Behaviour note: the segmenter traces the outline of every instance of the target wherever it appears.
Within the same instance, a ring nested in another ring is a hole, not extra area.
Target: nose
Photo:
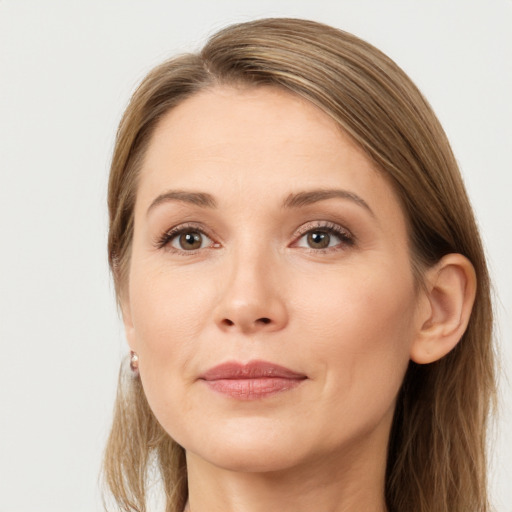
[[[268,257],[260,257],[253,255],[248,257],[238,257],[229,262],[230,269],[227,273],[227,278],[220,287],[222,291],[215,312],[215,322],[221,330],[227,332],[237,332],[245,334],[251,334],[280,331],[288,324],[288,311],[284,295],[284,289],[279,278],[279,271],[272,263]]]

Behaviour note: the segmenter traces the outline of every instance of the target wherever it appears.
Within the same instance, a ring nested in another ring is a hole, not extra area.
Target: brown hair
[[[389,443],[386,482],[386,502],[389,511],[442,512],[489,512],[486,476],[486,426],[495,394],[494,357],[492,341],[492,313],[489,279],[480,238],[459,170],[444,132],[428,103],[404,72],[379,50],[350,34],[319,23],[295,19],[266,19],[230,26],[213,36],[198,55],[192,54],[171,59],[154,69],[136,90],[120,124],[111,167],[108,200],[110,218],[109,257],[118,296],[122,296],[127,283],[137,179],[146,148],[159,119],[177,104],[199,91],[218,84],[279,87],[307,99],[333,118],[344,132],[351,136],[390,180],[400,198],[408,222],[413,268],[419,281],[423,270],[448,253],[463,253],[474,265],[479,286],[468,329],[455,349],[439,361],[424,366],[410,362],[398,399]],[[106,482],[122,511],[146,511],[147,476],[154,460],[160,469],[166,496],[166,512],[181,512],[187,499],[186,465],[183,450],[162,430],[149,408],[139,378],[127,378],[122,371],[113,425],[107,448],[104,469]]]

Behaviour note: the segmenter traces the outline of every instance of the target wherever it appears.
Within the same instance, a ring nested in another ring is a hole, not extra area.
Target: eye
[[[171,251],[178,252],[190,252],[210,247],[215,247],[217,246],[210,237],[205,234],[202,230],[194,226],[179,226],[164,233],[157,242],[156,245],[159,248],[165,248]]]
[[[174,235],[170,241],[170,245],[175,248],[188,251],[203,248],[205,243],[209,238],[205,235],[198,231],[186,231],[181,233]]]
[[[354,244],[354,239],[350,232],[335,224],[328,223],[313,227],[305,226],[301,229],[303,235],[295,242],[294,246],[317,250],[340,248],[344,246],[350,246]]]
[[[307,233],[300,238],[297,244],[298,247],[306,247],[314,249],[323,249],[334,246],[339,245],[341,241],[337,235],[333,233],[329,233],[328,231],[316,229]]]
[[[322,249],[328,247],[332,244],[337,241],[337,237],[330,234],[326,232],[318,231],[319,230],[310,232],[306,236],[306,242],[309,247],[312,248]]]

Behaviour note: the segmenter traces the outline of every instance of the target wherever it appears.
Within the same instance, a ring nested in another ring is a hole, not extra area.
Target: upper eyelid
[[[316,229],[326,229],[345,234],[353,239],[354,237],[353,233],[347,228],[335,222],[327,221],[310,221],[302,225],[296,230],[296,234],[301,236],[307,233]]]
[[[184,222],[186,223],[181,223],[174,226],[164,231],[164,235],[167,235],[179,233],[183,231],[190,230],[190,231],[194,230],[203,234],[211,238],[210,230],[209,230],[200,223],[192,222]]]
[[[314,221],[309,221],[298,227],[295,231],[296,234],[303,234],[315,229],[325,228],[340,231],[352,236],[351,231],[343,226],[335,222],[329,221],[316,220]],[[177,233],[183,230],[190,229],[194,229],[209,237],[213,236],[210,232],[210,230],[204,227],[202,223],[192,222],[187,222],[178,224],[166,230],[163,235],[168,234]]]

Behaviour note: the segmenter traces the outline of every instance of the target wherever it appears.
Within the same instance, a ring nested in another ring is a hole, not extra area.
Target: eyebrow
[[[147,214],[157,206],[163,203],[173,201],[183,202],[206,208],[216,208],[217,205],[215,200],[212,195],[206,193],[177,190],[171,190],[160,195],[155,198],[148,208]]]
[[[347,199],[366,209],[371,215],[375,217],[374,213],[366,201],[356,194],[342,189],[319,189],[315,190],[300,192],[294,194],[290,194],[283,203],[283,208],[298,208],[312,204],[317,202],[335,198]]]
[[[372,216],[376,216],[366,201],[356,194],[345,190],[337,189],[314,189],[316,190],[306,191],[291,194],[283,201],[282,208],[298,208],[333,198],[347,199],[366,209]],[[162,203],[175,201],[189,203],[200,207],[213,208],[217,208],[217,203],[213,196],[207,193],[178,190],[171,190],[157,196],[150,205],[147,210],[147,214],[156,207]]]

